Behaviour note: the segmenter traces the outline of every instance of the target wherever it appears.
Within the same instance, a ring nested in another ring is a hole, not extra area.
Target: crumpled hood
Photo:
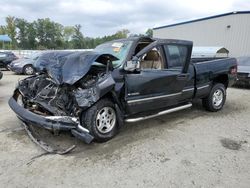
[[[56,84],[60,85],[64,83],[72,85],[86,75],[90,68],[93,63],[96,62],[106,65],[108,61],[111,61],[118,60],[117,58],[110,54],[106,54],[100,53],[94,51],[76,52],[60,52],[56,51],[58,52],[49,52],[45,54],[44,54],[38,59],[39,65],[39,69],[45,71],[54,80]]]

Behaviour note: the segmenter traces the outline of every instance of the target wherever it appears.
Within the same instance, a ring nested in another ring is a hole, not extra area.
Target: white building
[[[222,46],[229,50],[229,56],[234,57],[246,56],[250,56],[250,11],[241,11],[237,12],[232,12],[228,13],[204,18],[165,26],[153,28],[153,36],[157,38],[162,38],[179,39],[190,40],[194,42],[194,46]]]

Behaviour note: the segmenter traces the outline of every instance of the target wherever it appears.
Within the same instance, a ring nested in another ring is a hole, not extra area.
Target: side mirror
[[[124,66],[124,70],[131,72],[132,72],[138,69],[139,63],[139,62],[138,58],[134,56],[132,59],[132,60],[126,62]]]

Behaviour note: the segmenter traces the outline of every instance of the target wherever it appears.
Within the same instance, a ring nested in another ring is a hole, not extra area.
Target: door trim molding
[[[198,87],[197,88],[198,90],[206,88],[210,86],[209,84],[206,85]]]
[[[140,102],[151,100],[157,99],[170,97],[180,95],[183,93],[181,92],[177,92],[179,93],[176,93],[165,95],[156,96],[152,97],[148,97],[139,99],[135,99],[129,100],[127,102],[128,104]]]
[[[186,88],[188,89],[183,89],[182,92],[194,91],[193,90],[195,89],[193,88]]]

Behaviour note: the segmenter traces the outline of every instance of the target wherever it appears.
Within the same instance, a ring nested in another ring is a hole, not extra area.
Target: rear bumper
[[[250,82],[250,77],[239,77],[239,75],[237,81]]]
[[[239,85],[237,86],[246,85],[250,85],[250,78],[245,78],[247,79],[238,79],[235,83],[234,85]]]
[[[247,85],[245,84],[249,85],[250,83],[250,73],[242,72],[238,72],[237,75],[237,80],[235,84],[236,85]]]
[[[25,123],[40,127],[51,131],[71,131],[72,134],[86,143],[90,143],[93,139],[93,136],[89,134],[88,129],[84,130],[79,128],[79,126],[78,122],[71,117],[67,116],[44,116],[38,115],[26,109],[17,103],[17,102],[12,96],[9,100],[9,104],[10,108],[14,111],[19,119]]]

